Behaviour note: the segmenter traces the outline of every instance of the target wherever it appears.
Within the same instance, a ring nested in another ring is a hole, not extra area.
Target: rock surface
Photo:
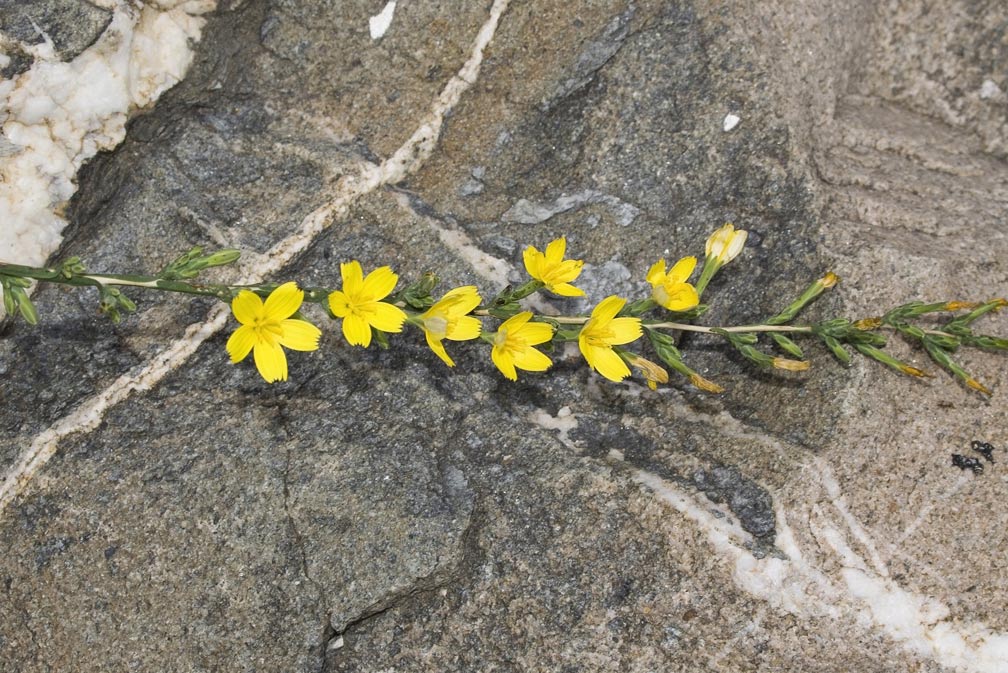
[[[319,353],[292,355],[290,383],[267,386],[248,362],[231,366],[223,348],[233,324],[208,303],[134,294],[139,314],[116,327],[99,318],[86,291],[41,288],[36,294],[39,327],[7,322],[0,329],[0,465],[10,474],[27,454],[48,456],[0,510],[0,661],[5,671],[509,671],[1005,671],[1008,660],[1008,515],[1003,511],[1008,373],[1003,356],[978,351],[961,359],[995,391],[989,402],[942,375],[922,384],[860,361],[845,371],[816,349],[813,369],[802,375],[761,374],[711,340],[688,338],[687,361],[728,390],[715,398],[678,381],[662,392],[600,380],[573,354],[558,354],[551,373],[510,383],[497,376],[483,347],[449,344],[458,366],[450,371],[409,331],[387,351],[349,348],[329,323]],[[570,251],[592,265],[584,275],[592,299],[636,288],[655,257],[695,254],[712,228],[731,220],[753,232],[745,252],[709,289],[711,324],[760,320],[829,268],[845,280],[809,314],[865,316],[910,299],[984,298],[1008,293],[1005,69],[1008,9],[956,1],[929,13],[930,2],[751,2],[399,3],[385,35],[373,41],[368,24],[384,3],[249,0],[222,5],[209,20],[189,75],[130,125],[124,144],[85,167],[61,255],[80,255],[94,269],[150,269],[196,243],[250,251],[227,279],[296,278],[304,285],[339,285],[339,261],[392,265],[405,279],[437,269],[446,287],[474,282],[487,294],[520,277],[522,247],[566,234]],[[949,453],[967,453],[974,438],[999,447],[982,476],[949,467]],[[1001,314],[987,320],[988,332],[1008,334]],[[907,348],[900,354],[923,367],[927,356]]]

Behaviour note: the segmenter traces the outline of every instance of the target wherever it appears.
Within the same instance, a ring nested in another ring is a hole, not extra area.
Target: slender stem
[[[155,276],[126,274],[102,274],[74,273],[66,276],[57,268],[43,268],[0,263],[0,275],[28,278],[40,281],[73,286],[122,286],[214,297],[229,303],[240,290],[248,290],[265,297],[279,286],[275,283],[244,285],[207,284],[187,282],[180,280],[166,280]],[[302,288],[305,293],[305,300],[314,303],[322,303],[331,291],[326,288]]]
[[[670,329],[706,333],[715,333],[714,329],[720,329],[726,332],[733,333],[764,332],[812,333],[812,327],[808,326],[773,325],[749,325],[715,328],[684,323],[665,322],[645,323],[645,326],[652,328]]]

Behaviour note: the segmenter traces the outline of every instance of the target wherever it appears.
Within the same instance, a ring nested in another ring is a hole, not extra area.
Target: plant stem
[[[229,303],[240,290],[247,290],[261,296],[268,296],[279,284],[231,285],[195,283],[179,280],[167,280],[155,276],[124,274],[104,274],[72,273],[66,276],[60,269],[34,267],[10,264],[0,262],[0,275],[27,278],[39,281],[74,286],[122,286],[214,297]],[[324,302],[331,290],[324,288],[303,288],[305,301],[316,303]]]

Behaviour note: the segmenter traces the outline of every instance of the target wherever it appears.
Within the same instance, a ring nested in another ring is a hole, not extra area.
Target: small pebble
[[[952,465],[963,470],[969,469],[975,474],[982,474],[984,470],[983,464],[979,459],[965,456],[958,454],[952,454]]]
[[[993,454],[994,449],[993,445],[987,442],[983,442],[978,440],[973,440],[971,443],[972,450],[981,454],[990,463],[994,463]]]

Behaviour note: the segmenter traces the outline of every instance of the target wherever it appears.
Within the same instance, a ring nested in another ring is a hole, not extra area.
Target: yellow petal
[[[647,273],[646,278],[647,282],[653,286],[656,286],[664,282],[665,276],[666,263],[664,259],[658,259],[650,268]]]
[[[494,363],[504,376],[511,381],[517,381],[517,374],[514,361],[511,355],[503,348],[494,345],[491,352],[491,356]]]
[[[554,283],[559,283],[572,281],[581,273],[584,263],[580,260],[566,260],[556,266],[549,275],[551,279]]]
[[[373,327],[387,333],[397,333],[402,331],[402,326],[407,317],[404,311],[394,305],[383,302],[374,302],[367,307],[367,319]]]
[[[288,374],[286,357],[281,347],[277,344],[268,344],[261,342],[254,346],[254,359],[259,372],[268,383],[287,380]]]
[[[543,255],[533,246],[528,246],[523,253],[523,258],[526,271],[531,277],[537,280],[542,280],[542,269]]]
[[[463,286],[452,290],[445,294],[442,300],[451,300],[449,307],[449,313],[453,315],[463,315],[467,314],[477,307],[481,303],[481,298],[475,286]]]
[[[313,351],[317,349],[321,335],[321,330],[307,321],[295,319],[288,319],[281,322],[282,334],[278,342],[283,346],[298,351]]]
[[[665,308],[672,311],[685,311],[693,308],[697,306],[699,302],[699,297],[695,289],[691,284],[681,283],[671,287],[666,300],[660,303]]]
[[[290,317],[299,309],[303,301],[303,293],[293,281],[278,286],[267,298],[264,304],[264,313],[267,318],[275,320],[282,320]]]
[[[668,278],[675,283],[683,283],[688,279],[695,269],[697,262],[696,256],[688,256],[679,260],[668,273]]]
[[[328,302],[330,310],[336,317],[341,318],[345,317],[350,311],[349,299],[343,291],[338,290],[331,292],[328,298]]]
[[[507,332],[509,334],[515,333],[532,318],[533,313],[529,311],[524,311],[518,313],[504,321],[499,327],[499,331]]]
[[[514,333],[516,337],[523,339],[528,345],[536,345],[550,341],[553,336],[553,330],[552,326],[546,323],[536,322],[528,322],[523,325]]]
[[[558,295],[571,297],[580,296],[585,296],[585,292],[582,290],[568,283],[561,283],[559,284],[549,286],[550,291],[551,291]]]
[[[355,298],[360,294],[363,283],[363,274],[361,265],[357,260],[353,260],[347,263],[341,263],[340,267],[343,284],[343,291],[350,297]]]
[[[242,325],[231,336],[228,340],[226,347],[232,363],[237,363],[244,359],[248,354],[256,342],[256,334],[254,329],[250,326]]]
[[[710,235],[706,242],[705,253],[706,257],[719,257],[733,234],[734,227],[731,223],[726,223]]]
[[[354,313],[349,313],[343,320],[342,329],[345,339],[352,345],[356,345],[366,347],[370,345],[372,335],[371,328],[365,319]]]
[[[743,250],[747,237],[747,231],[743,230],[739,230],[734,232],[724,256],[726,262],[734,259]]]
[[[425,335],[427,343],[430,349],[450,367],[454,367],[454,362],[448,355],[443,344],[440,340],[434,338],[430,333],[425,331]]]
[[[639,338],[642,334],[641,322],[639,318],[627,317],[613,319],[608,325],[613,334],[611,338],[606,341],[613,345],[621,345],[629,343]]]
[[[244,324],[249,324],[254,322],[263,313],[263,302],[256,294],[248,290],[241,290],[232,301],[231,306],[233,314],[238,322]]]
[[[454,324],[450,324],[445,338],[460,341],[474,339],[478,338],[482,329],[482,324],[477,318],[470,316],[463,316],[458,318]]]
[[[518,352],[514,358],[514,365],[521,369],[531,371],[544,371],[548,369],[552,363],[549,357],[536,349],[531,347],[527,347]]]
[[[566,239],[563,237],[551,241],[547,246],[545,252],[545,260],[548,265],[555,265],[560,263],[563,259],[566,246]]]
[[[609,348],[595,347],[589,347],[594,351],[592,361],[589,362],[597,372],[606,378],[613,381],[618,382],[630,375],[630,370],[624,361],[616,352]]]
[[[381,300],[387,296],[394,290],[398,277],[387,265],[376,269],[370,273],[364,278],[361,291],[362,300],[367,301]]]
[[[613,319],[624,306],[626,303],[626,299],[613,295],[602,300],[593,310],[590,318],[599,323],[606,323]]]

